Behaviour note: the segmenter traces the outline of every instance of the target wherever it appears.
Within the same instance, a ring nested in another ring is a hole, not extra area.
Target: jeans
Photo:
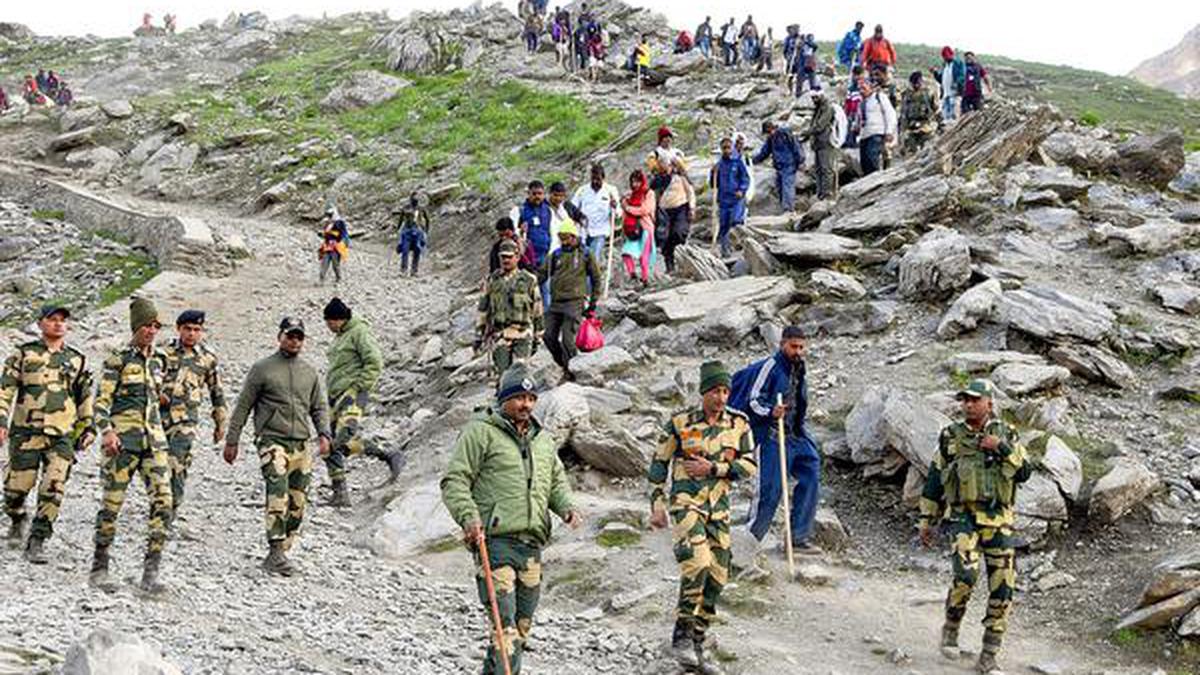
[[[784,212],[795,211],[796,189],[796,177],[797,169],[794,167],[788,167],[776,170],[776,188],[779,194],[780,206]]]
[[[719,221],[718,240],[720,244],[722,256],[727,256],[731,255],[730,233],[733,228],[744,222],[746,209],[744,200],[739,200],[731,204],[719,206]]]
[[[942,99],[942,112],[943,120],[953,120],[956,116],[956,97],[951,96]]]
[[[341,281],[341,256],[335,252],[324,254],[320,262],[319,280],[323,284],[331,266],[333,268],[336,283]]]
[[[551,298],[550,297],[550,286],[548,278],[547,280],[540,283],[540,290],[542,298],[544,312],[548,312],[550,305]]]
[[[697,42],[697,46],[704,55],[706,59],[711,58],[711,39],[703,38]]]
[[[607,257],[606,247],[607,243],[607,237],[602,235],[596,236],[587,236],[584,243],[585,247],[596,262],[598,268],[602,275],[607,273],[607,269],[606,265]],[[589,279],[589,293],[593,298],[598,295],[596,289],[592,288]]]
[[[788,475],[797,481],[791,496],[790,512],[793,543],[800,545],[807,541],[812,534],[812,526],[819,501],[820,467],[821,461],[814,442],[806,436],[786,438],[786,456]],[[782,485],[777,431],[771,429],[762,434],[760,454],[758,490],[750,508],[749,529],[759,541],[767,534],[786,485]]]
[[[525,35],[526,39],[527,52],[534,53],[538,51],[539,43],[539,37],[538,33],[531,31],[527,31]]]
[[[859,149],[860,151],[860,162],[863,176],[867,176],[881,169],[882,153],[886,136],[879,134],[860,139]]]

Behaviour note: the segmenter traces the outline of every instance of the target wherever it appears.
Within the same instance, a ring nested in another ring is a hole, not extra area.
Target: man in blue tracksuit
[[[762,130],[766,138],[762,147],[753,159],[753,164],[758,165],[771,157],[776,174],[776,188],[779,196],[781,211],[786,212],[795,211],[796,173],[804,161],[803,149],[787,127],[780,126],[769,120],[763,123]]]
[[[741,224],[745,221],[746,209],[745,197],[750,185],[750,175],[745,163],[739,155],[734,152],[732,139],[726,137],[721,140],[720,146],[722,155],[713,170],[718,201],[719,229],[719,240],[723,257],[731,256],[730,233],[733,227]]]
[[[784,330],[778,352],[741,370],[733,377],[729,405],[749,415],[754,436],[760,447],[758,491],[750,509],[748,525],[752,534],[761,541],[767,534],[782,495],[778,442],[778,418],[784,418],[788,475],[796,481],[791,500],[791,524],[794,549],[799,554],[819,553],[820,549],[810,542],[815,514],[819,503],[820,461],[817,445],[804,427],[807,405],[806,366],[805,362],[806,340],[802,328],[791,326]],[[781,393],[783,405],[776,403]]]
[[[518,224],[518,230],[530,250],[531,255],[527,254],[521,261],[536,269],[540,269],[552,246],[551,222],[552,218],[551,208],[546,200],[545,186],[539,179],[529,182],[527,199],[515,209],[513,220]],[[548,309],[549,299],[549,281],[543,281],[541,287],[543,302]]]
[[[860,62],[862,43],[861,33],[864,27],[863,22],[858,21],[852,30],[848,31],[838,46],[837,53],[839,64],[849,71],[852,67]]]

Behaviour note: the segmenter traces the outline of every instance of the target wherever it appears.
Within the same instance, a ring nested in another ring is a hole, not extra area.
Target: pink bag
[[[575,338],[575,346],[582,352],[586,353],[598,350],[604,346],[605,340],[602,331],[602,322],[593,313],[589,313],[582,322]]]

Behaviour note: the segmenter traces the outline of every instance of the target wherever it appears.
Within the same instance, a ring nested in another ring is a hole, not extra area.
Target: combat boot
[[[94,553],[93,561],[89,576],[89,583],[94,587],[106,590],[111,589],[111,583],[109,577],[109,565],[110,559],[108,546],[97,544]]]
[[[683,622],[677,620],[673,632],[671,640],[670,654],[683,668],[696,668],[700,663],[695,646],[691,628]]]
[[[958,626],[943,625],[941,643],[940,647],[943,657],[950,660],[957,660],[961,658],[961,650],[958,644]]]
[[[162,555],[161,551],[147,552],[144,561],[143,574],[140,586],[143,591],[150,594],[160,594],[166,589],[159,581],[160,568]]]
[[[25,551],[25,559],[32,564],[41,565],[48,563],[48,558],[44,548],[44,539],[37,536],[31,536],[27,543]]]
[[[347,484],[345,478],[333,479],[332,486],[332,495],[327,505],[340,508],[346,508],[351,506],[351,502]]]
[[[24,540],[26,527],[28,520],[28,516],[24,514],[21,514],[12,516],[10,527],[6,535],[6,539],[9,543],[10,547],[17,547]]]
[[[983,675],[1003,675],[1003,671],[999,667],[997,661],[997,657],[1001,647],[1003,638],[1003,634],[990,630],[985,630],[981,652],[976,667],[977,672]]]
[[[268,555],[263,561],[262,566],[268,573],[286,577],[290,577],[295,573],[295,569],[291,562],[287,559],[284,549],[284,541],[271,541]]]

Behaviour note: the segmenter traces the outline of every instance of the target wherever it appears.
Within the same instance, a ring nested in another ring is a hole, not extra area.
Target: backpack
[[[627,239],[638,239],[641,235],[641,229],[640,219],[634,216],[628,215],[624,215],[622,226],[622,231]]]

